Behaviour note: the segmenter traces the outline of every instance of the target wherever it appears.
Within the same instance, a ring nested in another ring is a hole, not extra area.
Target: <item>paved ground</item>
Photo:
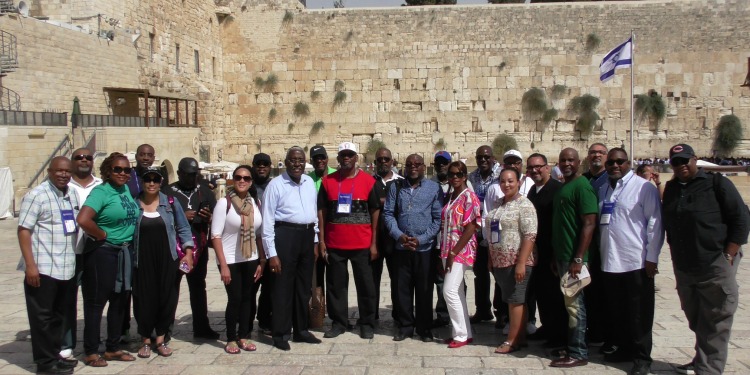
[[[192,341],[191,318],[186,285],[183,285],[177,314],[176,333],[171,345],[175,352],[170,358],[154,357],[129,363],[110,362],[109,367],[96,369],[78,365],[76,373],[123,374],[352,374],[509,374],[624,373],[631,364],[612,365],[604,363],[601,355],[592,354],[591,363],[585,367],[563,371],[549,367],[549,358],[538,342],[532,342],[529,348],[511,355],[493,354],[493,350],[504,338],[495,328],[491,322],[473,326],[475,344],[458,349],[449,349],[443,344],[407,340],[397,343],[391,341],[393,325],[390,319],[383,320],[373,340],[360,340],[356,330],[317,345],[291,343],[292,351],[285,352],[272,348],[269,338],[253,332],[252,339],[258,346],[257,352],[229,355],[222,352],[223,342]],[[36,369],[32,361],[26,308],[22,287],[22,273],[15,270],[20,253],[16,242],[16,220],[0,220],[0,257],[6,260],[0,267],[0,374],[22,374]],[[688,362],[692,355],[693,338],[682,313],[674,287],[674,278],[666,246],[661,258],[661,273],[657,278],[657,309],[654,327],[653,372],[658,373],[674,373],[674,365]],[[741,290],[740,306],[736,316],[726,373],[750,374],[750,316],[747,312],[748,295]],[[224,333],[223,311],[226,303],[226,296],[215,267],[210,266],[208,278],[209,309],[212,326]],[[382,286],[381,317],[390,317],[387,271]],[[750,282],[750,264],[746,261],[741,266],[739,282],[742,287]],[[350,285],[350,300],[352,323],[356,317],[352,285]],[[445,328],[434,331],[441,338],[447,337],[449,330]],[[81,305],[79,300],[79,331],[83,329]],[[76,353],[80,357],[82,345],[79,341]],[[315,330],[316,335],[322,339],[322,330]]]

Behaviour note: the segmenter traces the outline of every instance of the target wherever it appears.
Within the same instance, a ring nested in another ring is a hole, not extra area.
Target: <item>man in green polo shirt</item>
[[[321,182],[322,178],[331,173],[335,172],[337,170],[328,166],[328,158],[326,149],[321,145],[315,145],[310,150],[310,159],[313,166],[314,170],[308,174],[314,181],[317,191],[320,191]]]
[[[581,178],[579,173],[580,161],[578,152],[570,147],[562,150],[559,156],[559,166],[565,179],[563,187],[556,193],[553,199],[553,226],[552,241],[558,272],[561,277],[568,271],[573,278],[579,278],[588,256],[587,252],[592,239],[596,223],[598,204],[597,198],[591,185],[586,178]],[[550,366],[567,368],[586,365],[588,361],[588,353],[586,341],[586,309],[584,303],[584,294],[582,290],[572,297],[565,296],[564,300],[569,317],[569,329],[566,355],[551,362]]]

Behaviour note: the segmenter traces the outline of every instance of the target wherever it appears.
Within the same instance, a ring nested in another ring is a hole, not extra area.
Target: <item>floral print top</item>
[[[532,203],[524,195],[517,198],[507,203],[503,203],[498,207],[486,214],[483,234],[489,243],[489,254],[492,267],[499,268],[514,266],[520,250],[522,239],[527,239],[534,242],[537,234],[537,218],[536,211]],[[499,221],[500,233],[500,240],[496,243],[492,243],[492,221]],[[526,266],[534,266],[536,262],[536,250],[535,246],[526,262]]]
[[[454,247],[463,233],[464,227],[472,222],[476,223],[479,228],[482,224],[481,213],[481,202],[475,193],[467,188],[454,200],[451,201],[443,207],[441,215],[441,229],[440,240],[441,258],[447,258],[450,251],[454,252]],[[476,251],[477,245],[476,234],[474,234],[467,243],[465,247],[454,258],[454,262],[463,264],[469,266],[473,266],[476,256]]]

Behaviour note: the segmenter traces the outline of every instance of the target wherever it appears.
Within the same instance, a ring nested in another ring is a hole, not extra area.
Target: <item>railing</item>
[[[39,126],[67,126],[67,113],[43,112],[16,111],[12,110],[0,110],[0,125]]]
[[[0,0],[0,13],[18,13],[18,10],[14,4],[13,0]]]
[[[5,31],[0,31],[0,72],[4,73],[14,71],[18,67],[17,50],[17,44],[16,37],[12,34]],[[0,13],[2,13],[2,4],[0,1]]]
[[[75,127],[79,126],[84,127],[145,127],[145,119],[142,117],[124,116],[102,115],[82,114],[80,115],[73,115],[72,120]],[[151,117],[149,120],[149,127],[156,127],[179,126],[179,125],[168,124],[167,119]]]
[[[11,111],[20,111],[20,95],[16,92],[5,87],[0,86],[0,110]]]
[[[32,188],[37,185],[43,181],[47,178],[46,171],[48,168],[52,159],[58,156],[69,156],[73,150],[72,138],[70,135],[66,134],[64,138],[51,154],[47,160],[36,173],[27,186],[27,188]]]

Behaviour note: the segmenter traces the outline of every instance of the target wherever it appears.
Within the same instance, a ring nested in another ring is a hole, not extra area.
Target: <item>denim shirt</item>
[[[190,225],[179,202],[172,204],[169,203],[168,196],[160,192],[159,195],[159,204],[157,211],[163,220],[166,226],[166,231],[173,260],[177,260],[176,242],[177,236],[178,232],[183,248],[190,247],[194,247]],[[134,257],[134,267],[138,267],[138,251],[140,231],[140,226],[143,216],[143,210],[141,207],[141,213],[138,217],[133,241]],[[136,200],[140,208],[140,195]]]
[[[386,228],[391,237],[396,240],[396,250],[405,250],[402,244],[397,241],[402,234],[418,238],[419,243],[416,252],[430,251],[433,247],[441,222],[442,201],[440,200],[441,188],[437,183],[423,178],[417,187],[413,189],[407,179],[399,179],[390,185],[384,209],[385,221]],[[398,208],[398,217],[395,217],[395,202],[397,194],[397,184],[401,184],[401,190],[398,196],[399,201]]]

